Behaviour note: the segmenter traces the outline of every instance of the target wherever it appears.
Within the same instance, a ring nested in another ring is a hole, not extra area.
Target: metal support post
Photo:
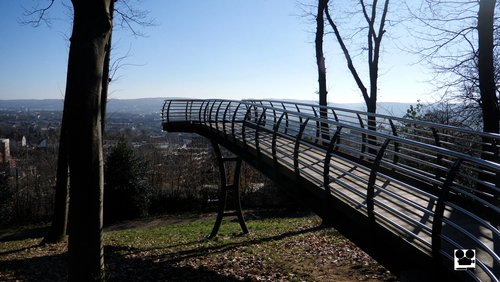
[[[243,234],[249,233],[247,226],[243,217],[241,205],[239,188],[240,180],[240,175],[242,159],[238,156],[230,157],[223,157],[218,143],[212,140],[211,141],[218,162],[220,177],[220,184],[218,214],[213,228],[211,234],[207,237],[210,239],[216,236],[222,223],[223,216],[237,216]],[[231,172],[226,169],[226,163],[234,163],[234,168],[232,180],[232,184],[228,184],[227,174]],[[230,212],[226,212],[227,202],[229,194],[232,198],[234,207],[234,211]]]

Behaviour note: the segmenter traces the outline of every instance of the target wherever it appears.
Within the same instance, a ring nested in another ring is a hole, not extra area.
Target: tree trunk
[[[499,133],[499,116],[498,99],[496,96],[496,86],[494,76],[495,71],[494,66],[494,16],[495,0],[480,0],[479,7],[477,28],[478,32],[478,61],[479,83],[483,121],[483,131],[495,133]],[[483,137],[482,153],[481,158],[499,163],[500,161],[498,149],[494,141],[486,137]],[[479,178],[485,181],[493,183],[497,188],[500,187],[500,174],[492,175],[485,173],[480,173]],[[500,246],[500,242],[494,240],[494,250],[498,253]],[[499,196],[497,191],[493,196],[496,200],[495,204],[499,207]],[[498,219],[491,222],[494,226],[498,226],[499,221]],[[500,270],[498,264],[495,264],[494,269],[496,271]],[[477,189],[482,189],[481,184]],[[483,188],[488,191],[488,188]]]
[[[41,243],[41,244],[52,243],[63,241],[66,237],[67,232],[68,214],[69,203],[68,162],[65,140],[67,139],[67,129],[65,116],[67,116],[67,112],[66,109],[63,113],[63,117],[61,127],[58,156],[56,178],[56,187],[55,202],[52,223],[49,231]]]
[[[69,236],[68,241],[69,263],[69,281],[104,281],[104,262],[102,238],[103,209],[103,163],[101,117],[101,97],[104,59],[112,28],[110,9],[111,0],[90,1],[80,0],[73,0],[74,15],[73,28],[69,53],[65,105],[68,109],[68,138],[67,147],[70,178]]]
[[[68,139],[68,113],[69,107],[65,105],[67,101],[65,100],[59,140],[58,157],[57,163],[56,182],[55,191],[56,189],[53,217],[51,226],[48,233],[42,241],[41,244],[54,243],[61,242],[66,238],[68,221],[69,197],[69,174],[68,159],[66,143]]]
[[[323,52],[323,47],[324,25],[324,12],[327,6],[328,0],[318,0],[318,9],[316,19],[316,30],[315,43],[316,59],[318,71],[319,95],[319,104],[326,107],[327,103],[326,73],[325,60]]]
[[[326,75],[326,71],[325,60],[323,50],[324,24],[324,17],[325,9],[327,8],[328,0],[318,0],[318,8],[316,18],[316,27],[315,46],[316,60],[318,72],[319,94],[320,117],[327,119],[328,115],[326,107],[327,105],[327,98]],[[328,127],[328,123],[322,122],[318,127],[318,131],[317,137],[321,137],[324,143],[329,140]]]
[[[369,134],[371,135],[368,135],[368,153],[369,153],[374,157],[376,156],[377,152],[378,152],[376,148],[378,147],[377,141],[377,137],[374,135]],[[376,92],[374,93],[372,92],[369,99],[366,101],[367,109],[368,114],[372,113],[376,113],[377,97]],[[368,129],[371,130],[375,131],[377,130],[376,125],[376,120],[375,116],[371,115],[368,115]]]
[[[496,86],[494,76],[494,41],[494,16],[495,0],[481,0],[479,3],[478,22],[477,26],[478,32],[478,61],[479,85],[481,100],[481,105],[483,120],[483,131],[495,133],[499,133],[499,116],[498,99],[496,95]],[[487,138],[483,138],[482,158],[493,161],[499,162],[498,151],[495,143]]]
[[[101,125],[102,135],[104,139],[105,122],[106,118],[106,111],[108,95],[108,88],[110,80],[111,80],[110,75],[110,60],[112,41],[112,33],[110,33],[107,46],[106,51],[104,62],[103,73],[102,83],[101,100]],[[109,9],[110,13],[110,17],[111,23],[113,23],[114,7],[114,2],[117,0],[112,0],[110,4],[110,8]]]
[[[51,226],[47,234],[40,244],[54,243],[61,242],[66,238],[68,221],[69,197],[69,174],[68,159],[64,143],[64,135],[67,134],[65,127],[67,111],[63,112],[59,145],[56,182],[55,191],[56,189],[54,211]],[[110,57],[112,37],[110,33],[104,61],[101,96],[101,124],[102,136],[104,136],[104,131],[108,91],[108,87],[110,80]],[[115,1],[111,1],[110,5],[111,21],[112,22]],[[65,109],[70,108],[65,106]]]
[[[488,132],[499,133],[499,117],[498,100],[496,96],[496,88],[494,76],[494,50],[493,33],[495,0],[481,0],[479,5],[478,22],[478,39],[479,43],[478,48],[478,54],[479,88],[480,88],[482,112],[483,116],[483,131]]]

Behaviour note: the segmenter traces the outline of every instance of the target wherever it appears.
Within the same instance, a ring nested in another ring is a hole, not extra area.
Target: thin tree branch
[[[116,14],[119,16],[118,25],[131,31],[135,37],[142,37],[146,34],[137,29],[137,27],[146,27],[155,26],[156,24],[154,19],[149,18],[149,11],[136,9],[129,4],[129,0],[121,0],[116,2],[115,9]]]
[[[351,72],[351,73],[361,92],[366,103],[368,103],[370,97],[368,96],[367,89],[364,85],[354,65],[348,50],[344,42],[336,25],[330,15],[328,7],[328,5],[325,10],[325,13],[328,21],[334,31],[336,37],[339,44],[340,45],[346,59],[348,67]]]
[[[43,21],[47,26],[50,26],[50,20],[45,16],[48,11],[53,5],[55,0],[48,0],[49,2],[46,6],[41,8],[35,7],[31,9],[27,9],[23,7],[24,11],[23,16],[28,19],[23,20],[19,20],[21,24],[30,25],[34,27],[39,27]]]

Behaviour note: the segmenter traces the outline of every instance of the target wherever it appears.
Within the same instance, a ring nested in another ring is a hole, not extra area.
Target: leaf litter
[[[333,230],[322,227],[320,219],[307,213],[302,215],[257,218],[248,220],[250,234],[241,236],[237,222],[224,221],[219,236],[212,240],[204,238],[211,230],[215,215],[184,215],[157,217],[153,226],[149,220],[142,227],[139,220],[130,222],[131,229],[126,229],[127,223],[120,223],[120,230],[108,228],[104,236],[105,246],[106,277],[108,281],[397,281],[394,276],[351,242]],[[34,239],[0,241],[0,281],[67,281],[66,243],[51,244],[39,246],[42,237]]]

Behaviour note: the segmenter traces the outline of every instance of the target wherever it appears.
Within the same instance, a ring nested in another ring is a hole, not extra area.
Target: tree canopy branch
[[[32,9],[28,9],[23,7],[24,12],[23,15],[25,19],[21,20],[20,19],[20,23],[33,26],[34,27],[38,27],[40,26],[42,22],[49,26],[50,26],[50,20],[45,16],[48,11],[53,5],[55,0],[48,0],[49,2],[47,5],[41,8],[37,7],[33,7]]]
[[[328,21],[334,31],[334,33],[339,44],[340,45],[346,59],[348,67],[357,85],[361,92],[366,103],[368,103],[369,99],[370,98],[368,94],[367,89],[363,83],[353,63],[352,59],[348,50],[342,38],[338,29],[331,16],[329,12],[328,5],[325,10],[325,13]]]

